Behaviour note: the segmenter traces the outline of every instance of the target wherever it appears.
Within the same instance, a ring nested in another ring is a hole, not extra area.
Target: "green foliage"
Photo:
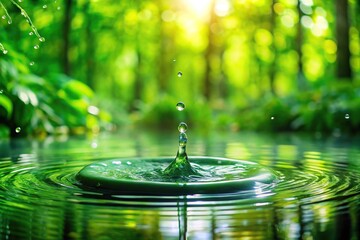
[[[30,1],[23,1],[16,6],[11,2],[6,2],[5,6],[12,19],[12,25],[0,20],[0,41],[7,53],[0,55],[0,110],[0,126],[9,128],[12,135],[16,126],[21,126],[24,135],[36,132],[54,133],[62,126],[72,129],[100,127],[102,120],[108,122],[112,120],[120,126],[133,123],[157,129],[174,129],[174,124],[180,121],[186,121],[192,129],[208,130],[213,127],[225,130],[240,130],[244,129],[276,131],[337,131],[354,132],[359,129],[359,86],[355,84],[360,75],[359,46],[358,2],[350,1],[349,16],[349,49],[353,79],[336,79],[335,72],[338,60],[339,36],[335,36],[336,12],[334,3],[317,0],[300,2],[287,0],[271,1],[258,0],[252,1],[179,1],[147,0],[114,2],[88,1],[64,1],[48,3],[45,8]],[[177,112],[174,105],[181,100],[188,106],[184,112]],[[103,107],[109,111],[111,115],[92,106],[94,99]],[[32,21],[20,14],[19,7],[25,9]],[[339,86],[338,81],[354,82],[352,86]],[[38,33],[45,37],[46,41],[40,41]],[[182,77],[176,76],[179,71],[183,73]],[[346,119],[344,114],[349,114],[350,118]]]
[[[4,125],[8,127],[12,136],[25,136],[29,134],[55,133],[61,129],[69,129],[70,131],[79,128],[86,128],[91,129],[98,126],[101,115],[97,112],[89,113],[88,109],[91,105],[94,93],[87,85],[77,80],[68,77],[64,75],[54,75],[45,79],[33,74],[23,73],[19,72],[15,66],[9,62],[1,61],[0,66],[2,70],[2,78],[6,84],[1,86],[2,92],[0,96],[0,116],[1,134],[6,135],[9,131],[4,130]]]
[[[330,133],[335,132],[340,132],[350,134],[354,134],[359,130],[360,122],[360,88],[356,84],[346,83],[334,84],[328,87],[324,85],[318,89],[307,91],[288,97],[269,98],[263,102],[251,108],[240,110],[236,118],[240,129],[262,130],[273,131],[295,131],[326,132]]]

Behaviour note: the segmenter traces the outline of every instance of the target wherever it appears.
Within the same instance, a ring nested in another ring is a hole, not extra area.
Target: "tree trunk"
[[[352,76],[352,72],[350,64],[350,60],[349,37],[349,30],[350,26],[349,22],[348,5],[348,0],[336,0],[336,27],[337,49],[337,77],[340,79],[346,79],[350,81]]]
[[[69,56],[70,42],[70,35],[72,18],[71,13],[72,13],[73,1],[71,0],[65,0],[64,11],[63,33],[63,45],[62,58],[62,62],[63,70],[65,74],[70,75],[71,71]]]
[[[214,35],[211,29],[211,26],[215,23],[216,19],[215,13],[214,10],[215,6],[215,2],[214,0],[211,2],[210,13],[210,19],[208,25],[209,26],[208,31],[208,43],[204,56],[206,62],[205,73],[203,81],[203,95],[207,101],[211,99],[212,90],[211,71],[212,71],[211,64],[211,59],[214,53],[214,47],[215,49],[214,42]]]
[[[296,45],[296,49],[298,56],[298,67],[297,82],[297,86],[299,91],[305,90],[306,86],[306,79],[303,70],[303,60],[302,62],[303,55],[302,51],[303,37],[303,29],[301,23],[301,18],[303,17],[303,13],[300,7],[301,1],[299,0],[298,3],[297,8],[298,12],[299,20],[297,27],[297,34]]]
[[[275,39],[276,19],[276,14],[274,9],[275,3],[276,5],[276,0],[272,0],[271,11],[270,21],[271,25],[270,24],[271,32],[273,37],[272,50],[274,54],[274,58],[271,64],[269,72],[269,78],[270,90],[273,96],[276,96],[275,84],[276,68],[277,51],[275,43]]]
[[[86,55],[85,53],[86,59],[86,82],[90,88],[95,89],[95,80],[94,82],[95,66],[94,62],[95,56],[95,37],[92,33],[92,17],[90,13],[91,3],[89,0],[88,2],[86,2],[84,7],[84,11],[86,15],[87,22],[85,31],[86,39],[87,39],[86,44]]]

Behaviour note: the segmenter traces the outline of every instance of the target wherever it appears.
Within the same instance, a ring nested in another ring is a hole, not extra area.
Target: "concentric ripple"
[[[14,150],[7,156],[0,156],[0,235],[23,239],[29,236],[33,239],[57,239],[61,236],[66,239],[97,239],[101,236],[109,236],[124,239],[160,238],[177,239],[182,234],[197,239],[219,238],[234,239],[250,237],[260,239],[271,239],[275,236],[283,239],[316,238],[317,231],[327,232],[331,236],[336,231],[356,232],[354,222],[359,222],[360,210],[360,152],[355,148],[316,147],[312,146],[297,150],[295,155],[278,151],[284,148],[276,145],[245,146],[231,140],[223,148],[211,147],[212,154],[234,159],[252,161],[275,171],[277,178],[272,184],[256,185],[251,189],[229,193],[212,194],[168,195],[162,196],[152,195],[115,194],[111,192],[101,192],[88,188],[83,188],[76,179],[76,174],[85,166],[89,164],[112,159],[132,159],[139,156],[122,152],[132,147],[127,145],[122,148],[110,141],[104,148],[68,150],[68,143],[61,147],[32,150]],[[202,144],[194,145],[192,151],[199,155],[204,155]],[[147,154],[164,151],[154,149],[142,147]],[[337,220],[345,223],[341,226],[336,225]],[[351,229],[338,229],[349,225]],[[167,149],[169,145],[163,144],[162,148]],[[96,228],[99,224],[103,229]]]

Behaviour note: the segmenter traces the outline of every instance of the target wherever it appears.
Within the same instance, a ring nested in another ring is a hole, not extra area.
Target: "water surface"
[[[114,135],[102,135],[94,137],[50,138],[41,141],[19,140],[0,140],[0,239],[210,239],[360,239],[359,223],[360,191],[360,141],[355,138],[317,138],[310,136],[288,135],[269,135],[246,133],[227,135],[198,136],[192,133],[187,150],[190,160],[192,156],[212,156],[252,161],[274,169],[280,177],[275,186],[270,188],[261,188],[229,194],[174,196],[148,196],[112,195],[81,189],[76,183],[74,176],[84,166],[99,160],[114,159],[123,159],[137,157],[175,156],[178,142],[176,134],[146,134],[137,132]]]

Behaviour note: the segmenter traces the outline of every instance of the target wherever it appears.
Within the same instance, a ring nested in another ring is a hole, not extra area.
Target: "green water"
[[[179,143],[175,132],[166,135],[135,132],[116,135],[102,135],[95,137],[69,138],[50,138],[43,141],[15,140],[17,141],[0,140],[0,239],[210,239],[359,239],[360,205],[360,140],[355,138],[349,139],[336,137],[316,138],[312,136],[286,135],[265,135],[248,133],[202,136],[192,132],[187,149],[189,156],[212,156],[251,161],[272,168],[280,178],[274,187],[255,189],[235,193],[204,195],[199,194],[182,196],[149,196],[105,194],[80,188],[75,179],[76,173],[86,165],[100,160],[166,156],[174,157],[174,147]]]

